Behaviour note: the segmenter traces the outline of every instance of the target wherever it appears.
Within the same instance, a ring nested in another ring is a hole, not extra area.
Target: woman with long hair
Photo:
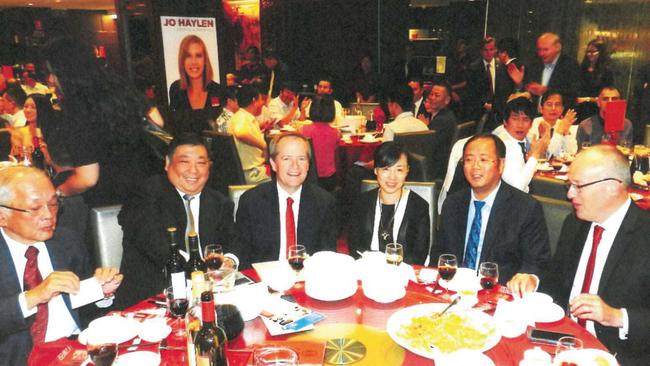
[[[613,86],[614,82],[613,74],[609,66],[609,57],[605,43],[597,38],[588,43],[580,68],[581,74],[581,87],[579,96],[578,119],[579,121],[599,112],[596,103],[596,99],[603,87],[608,86]]]
[[[42,131],[45,126],[52,126],[55,120],[56,111],[52,107],[49,96],[38,94],[32,94],[25,99],[23,110],[26,120],[26,125],[18,128],[11,128],[11,155],[21,157],[24,152],[32,153],[34,151],[36,142],[43,153],[45,166],[53,167],[54,163],[52,161],[48,150],[48,146],[45,142]]]

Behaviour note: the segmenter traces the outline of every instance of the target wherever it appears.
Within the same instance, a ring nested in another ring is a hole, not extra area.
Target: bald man
[[[566,96],[568,100],[575,100],[580,86],[580,71],[579,66],[576,60],[562,53],[562,45],[560,37],[556,34],[552,33],[544,33],[538,39],[536,44],[538,60],[534,63],[526,70],[524,82],[526,86],[526,90],[535,96],[534,102],[538,105],[541,96],[549,89],[559,90]],[[574,105],[571,102],[569,106]]]
[[[628,196],[627,189],[630,182],[628,160],[612,146],[599,145],[581,151],[571,165],[568,176],[568,191],[567,196],[574,206],[575,214],[569,215],[565,221],[560,234],[558,248],[548,272],[539,279],[529,274],[516,274],[507,286],[517,295],[534,290],[539,285],[541,291],[549,293],[557,303],[566,308],[571,316],[609,348],[610,352],[618,354],[617,358],[621,365],[650,365],[650,274],[650,215],[632,203]]]
[[[89,259],[81,240],[72,232],[56,228],[59,203],[53,186],[48,177],[39,169],[24,167],[11,167],[0,170],[0,365],[26,365],[28,357],[34,344],[52,341],[79,332],[79,318],[76,311],[71,308],[70,294],[77,294],[80,289],[80,279],[85,279],[92,276]],[[110,298],[122,282],[122,276],[115,268],[98,268],[93,274],[102,288],[105,298]],[[112,300],[98,302],[97,306],[110,306]]]

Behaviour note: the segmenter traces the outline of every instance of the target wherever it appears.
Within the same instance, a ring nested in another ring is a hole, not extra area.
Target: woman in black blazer
[[[407,155],[399,143],[392,142],[386,142],[375,151],[375,174],[380,187],[362,194],[359,204],[353,215],[355,221],[351,231],[349,246],[350,252],[353,256],[358,256],[358,252],[369,250],[385,251],[386,244],[394,242],[402,244],[404,249],[404,263],[423,265],[429,252],[430,231],[429,206],[425,200],[418,195],[403,187],[409,171]]]

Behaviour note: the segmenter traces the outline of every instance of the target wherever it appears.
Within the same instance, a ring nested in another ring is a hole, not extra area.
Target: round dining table
[[[365,297],[360,286],[354,295],[346,299],[329,302],[312,299],[306,295],[303,283],[299,282],[286,293],[293,295],[298,304],[324,315],[325,319],[315,324],[314,330],[272,337],[259,317],[245,323],[243,331],[239,336],[228,343],[226,351],[230,366],[247,366],[254,347],[268,342],[295,341],[323,342],[335,338],[350,338],[363,343],[367,351],[364,357],[353,365],[405,365],[412,366],[425,365],[430,366],[432,361],[406,350],[393,341],[386,331],[386,324],[391,315],[400,309],[419,304],[442,302],[450,302],[450,294],[445,292],[433,294],[431,286],[409,282],[405,296],[401,299],[387,304],[379,303]],[[75,339],[64,339],[35,346],[29,361],[29,365],[80,365],[85,358],[84,346]],[[502,366],[518,365],[525,351],[537,346],[552,354],[554,347],[530,342],[525,333],[515,338],[502,338],[498,344],[484,353],[497,365]],[[147,350],[161,353],[161,365],[187,365],[187,356],[184,348],[186,341],[172,332],[165,341],[165,346],[159,349],[157,345],[140,346],[137,350]],[[537,323],[536,328],[550,331],[573,334],[582,340],[585,348],[593,348],[608,350],[595,337],[569,318],[565,317],[553,323]],[[497,299],[510,297],[503,288],[498,287],[490,291],[480,290],[476,307],[480,307],[490,314]],[[157,306],[152,299],[147,299],[121,313],[140,314]],[[260,281],[254,270],[248,270],[243,272],[253,279]]]

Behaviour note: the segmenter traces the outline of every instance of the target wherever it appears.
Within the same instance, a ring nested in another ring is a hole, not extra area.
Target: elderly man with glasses
[[[77,311],[72,309],[70,295],[80,292],[80,279],[86,279],[93,275],[85,248],[80,239],[72,232],[56,228],[57,216],[59,205],[55,190],[48,177],[38,169],[25,167],[11,167],[0,170],[0,315],[0,363],[10,365],[25,365],[33,345],[66,337],[79,332],[80,323]],[[114,268],[97,268],[93,274],[107,301],[98,301],[97,306],[111,306],[110,298],[121,283],[123,276]]]
[[[630,180],[628,160],[612,146],[599,145],[582,150],[571,165],[568,176],[568,197],[574,206],[575,214],[569,215],[565,221],[560,234],[558,248],[549,270],[539,278],[526,274],[517,274],[507,286],[517,294],[533,291],[539,286],[541,291],[549,293],[557,303],[566,308],[574,319],[607,346],[612,353],[618,353],[617,360],[623,365],[650,365],[650,350],[647,343],[650,338],[650,224],[650,214],[643,211],[630,201],[627,190]]]

